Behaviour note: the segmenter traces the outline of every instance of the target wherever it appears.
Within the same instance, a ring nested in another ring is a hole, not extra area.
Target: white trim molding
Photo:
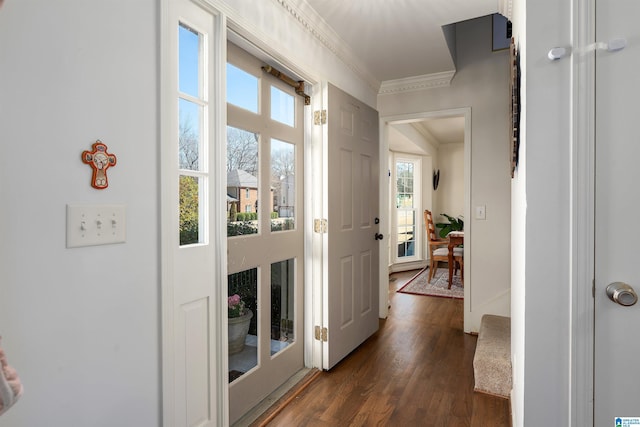
[[[571,176],[571,333],[570,427],[594,425],[594,342],[595,301],[591,290],[594,282],[595,224],[595,52],[587,47],[592,46],[595,41],[595,0],[572,0],[572,36],[573,40],[572,73]]]
[[[499,13],[507,18],[507,19],[512,20],[513,16],[513,0],[499,0]]]
[[[383,95],[396,94],[406,92],[413,92],[417,91],[450,86],[450,83],[456,72],[455,68],[454,70],[430,74],[394,80],[389,80],[382,82],[379,92],[379,95]]]
[[[359,60],[353,51],[313,8],[312,8],[303,0],[300,4],[301,7],[294,6],[291,1],[287,0],[273,0],[288,12],[294,20],[298,22],[305,30],[315,38],[338,58],[353,72],[366,83],[373,91],[378,91],[380,85],[380,81],[367,71],[367,67]]]

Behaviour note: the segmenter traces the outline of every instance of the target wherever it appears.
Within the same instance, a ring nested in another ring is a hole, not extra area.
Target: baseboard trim
[[[389,274],[399,272],[414,270],[424,269],[429,264],[423,260],[421,261],[417,261],[397,264],[393,264],[389,266]]]

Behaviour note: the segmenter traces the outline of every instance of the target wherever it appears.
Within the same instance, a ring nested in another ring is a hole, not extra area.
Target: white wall
[[[4,152],[0,158],[0,180],[2,199],[0,206],[0,272],[0,333],[11,364],[18,370],[26,391],[21,400],[0,419],[0,427],[71,426],[160,425],[160,344],[158,260],[158,207],[157,2],[150,0],[117,0],[109,2],[78,0],[59,2],[24,0],[6,2],[0,12],[0,138]],[[127,232],[125,244],[71,249],[65,249],[65,207],[68,202],[126,203]],[[91,169],[80,161],[82,150],[88,150],[100,138],[117,157],[117,165],[108,170],[109,189],[95,190],[90,187]]]
[[[440,171],[440,179],[438,189],[433,193],[437,201],[438,210],[433,212],[436,220],[437,221],[449,222],[446,218],[439,215],[443,213],[456,217],[464,215],[464,143],[444,144],[439,147],[438,152],[436,169]],[[468,217],[463,219],[467,221]]]
[[[571,2],[516,0],[514,6],[514,31],[521,48],[523,110],[522,119],[522,144],[520,148],[520,165],[512,187],[513,212],[512,219],[513,228],[512,353],[514,364],[513,416],[515,426],[569,425],[570,395],[571,296],[570,287],[570,182],[571,162],[570,151],[571,100],[570,59],[551,62],[546,56],[550,47],[571,45]]]
[[[509,84],[508,51],[491,52],[491,17],[484,17],[480,19],[467,21],[457,25],[457,72],[450,87],[392,95],[382,95],[378,97],[378,107],[381,117],[471,107],[471,206],[486,205],[486,220],[482,221],[466,218],[465,227],[470,234],[469,242],[471,251],[470,264],[465,261],[465,276],[470,287],[471,298],[464,302],[470,305],[465,316],[465,329],[477,332],[482,314],[489,313],[509,316],[510,312],[510,182],[508,135],[508,114]]]

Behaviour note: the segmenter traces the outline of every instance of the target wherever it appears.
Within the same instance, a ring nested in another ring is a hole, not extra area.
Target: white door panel
[[[640,417],[640,365],[637,361],[640,348],[639,332],[640,324],[640,304],[625,308],[609,300],[605,292],[606,286],[613,282],[625,282],[640,291],[640,265],[638,261],[638,245],[640,241],[640,224],[637,218],[640,211],[640,198],[638,192],[640,173],[637,163],[640,158],[637,125],[640,84],[638,80],[638,69],[640,65],[640,28],[636,22],[640,12],[640,3],[634,0],[596,0],[597,41],[606,42],[614,38],[625,37],[630,41],[625,49],[615,52],[599,51],[596,55],[596,185],[595,278],[596,283],[595,302],[595,426],[615,426],[615,417]]]
[[[328,192],[328,281],[325,285],[324,300],[324,325],[328,330],[328,341],[323,348],[323,369],[330,369],[378,329],[379,275],[378,271],[379,241],[374,239],[378,229],[375,218],[379,216],[379,168],[378,115],[376,111],[329,84],[328,93],[328,164],[327,188]]]
[[[220,299],[214,284],[216,276],[220,274],[219,267],[213,261],[220,252],[214,232],[215,211],[220,204],[204,202],[216,199],[216,187],[211,175],[214,150],[207,150],[213,143],[213,128],[217,125],[215,95],[211,79],[220,59],[216,54],[204,55],[205,51],[217,52],[221,46],[219,36],[220,17],[188,0],[176,0],[169,3],[166,27],[166,53],[167,63],[163,63],[166,85],[163,89],[162,206],[163,246],[163,401],[165,422],[169,425],[182,426],[218,426],[225,416],[219,405],[219,394],[216,384],[220,383],[219,355],[215,354],[216,343],[214,337],[219,329],[213,322]],[[180,214],[182,190],[183,178],[197,182],[197,237],[183,240],[180,232],[181,220]],[[193,121],[198,127],[193,133],[195,160],[188,169],[182,162],[178,153],[183,153],[179,135],[184,113],[181,109],[184,104],[190,104]],[[177,72],[179,68],[190,71],[191,79],[180,82]]]

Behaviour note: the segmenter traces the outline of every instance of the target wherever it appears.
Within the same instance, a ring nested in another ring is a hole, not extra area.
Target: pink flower
[[[233,296],[228,297],[228,304],[229,308],[233,308],[240,303],[241,299],[239,295],[238,294],[234,294]]]

